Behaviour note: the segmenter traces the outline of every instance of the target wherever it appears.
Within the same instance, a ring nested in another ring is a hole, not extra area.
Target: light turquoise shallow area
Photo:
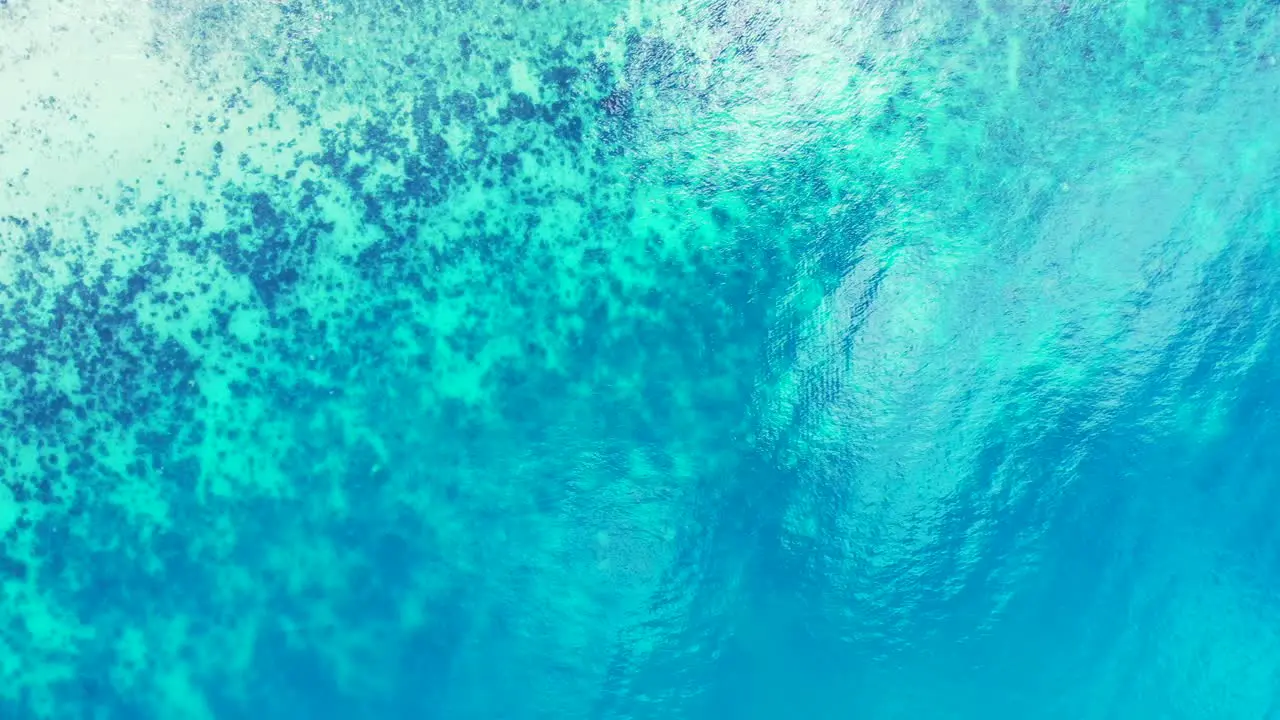
[[[1003,1],[155,0],[0,0],[0,718],[840,718],[1280,719],[1280,420],[1280,6],[1268,1]]]

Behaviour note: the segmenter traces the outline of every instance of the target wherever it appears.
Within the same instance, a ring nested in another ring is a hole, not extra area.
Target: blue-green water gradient
[[[158,0],[153,3],[0,1],[0,718],[538,719],[1280,720],[1280,6],[1267,1],[522,0]]]

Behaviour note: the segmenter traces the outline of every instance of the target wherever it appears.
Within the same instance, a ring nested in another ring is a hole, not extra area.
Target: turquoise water
[[[1274,2],[1028,1],[410,0],[8,0],[0,5],[0,716],[7,718],[888,719],[1280,719],[1280,8]]]

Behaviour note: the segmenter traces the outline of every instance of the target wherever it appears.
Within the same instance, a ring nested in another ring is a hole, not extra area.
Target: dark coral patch
[[[569,66],[557,66],[542,72],[541,79],[543,83],[554,87],[563,92],[567,92],[581,75],[581,71],[575,67]]]
[[[524,93],[514,93],[509,96],[508,103],[500,112],[500,122],[506,123],[513,119],[521,121],[528,121],[537,117],[538,109],[530,96]]]

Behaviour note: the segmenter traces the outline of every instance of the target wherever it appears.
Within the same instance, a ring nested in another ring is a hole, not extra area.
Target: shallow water
[[[155,0],[0,1],[0,716],[8,718],[496,718],[1280,719],[1280,64],[1280,8],[1268,1],[1184,2],[581,0]]]

